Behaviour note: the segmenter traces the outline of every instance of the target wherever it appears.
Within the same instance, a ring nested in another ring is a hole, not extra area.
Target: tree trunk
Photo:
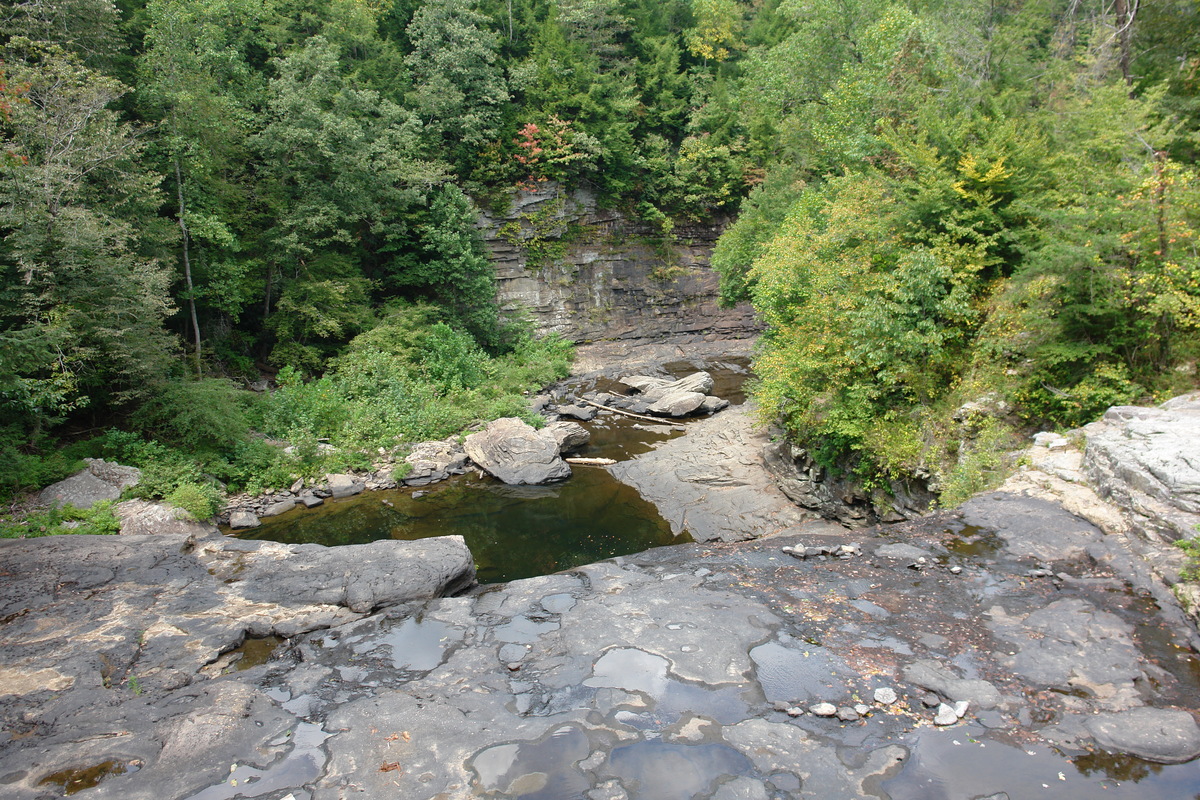
[[[188,293],[188,303],[194,338],[194,356],[196,373],[198,378],[202,377],[201,352],[201,333],[199,325],[194,297],[194,289],[190,265],[189,234],[185,219],[185,205],[180,163],[177,156],[174,160],[174,168],[177,185],[178,209],[178,220],[182,235],[182,252],[185,280]]]

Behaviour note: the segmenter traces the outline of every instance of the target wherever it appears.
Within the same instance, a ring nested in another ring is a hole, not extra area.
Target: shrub
[[[1016,436],[1012,428],[993,418],[988,418],[982,424],[978,435],[969,448],[962,453],[957,463],[950,472],[938,500],[939,505],[944,508],[952,508],[964,502],[975,494],[995,488],[1004,480],[1007,474],[1007,457],[1016,445]]]
[[[221,507],[223,498],[220,492],[214,487],[208,484],[186,483],[178,486],[167,494],[164,498],[166,502],[183,510],[193,519],[202,521],[211,519]]]

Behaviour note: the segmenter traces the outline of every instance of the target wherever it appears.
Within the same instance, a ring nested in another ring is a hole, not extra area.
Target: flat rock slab
[[[1057,504],[1046,500],[1002,492],[993,492],[970,499],[959,508],[965,522],[974,527],[993,530],[1005,541],[1007,549],[1015,555],[1034,558],[1046,563],[1064,559],[1077,559],[1085,557],[1090,549],[1098,545],[1103,538],[1100,530],[1090,523],[1070,513]]]
[[[1149,761],[1168,764],[1185,762],[1200,756],[1200,728],[1191,714],[1183,710],[1140,707],[1117,713],[1100,714],[1086,720],[1085,725],[1101,747],[1117,752],[1132,754]]]
[[[518,418],[502,418],[489,424],[485,430],[467,436],[464,443],[465,451],[475,464],[503,482],[511,485],[540,484],[569,477],[572,469],[561,459],[559,442],[552,433],[538,431]]]
[[[265,768],[293,748],[287,734],[296,729],[296,718],[236,672],[222,678],[221,657],[249,636],[291,636],[348,622],[381,605],[422,599],[469,584],[475,574],[469,552],[459,536],[415,542],[383,541],[364,547],[295,546],[212,537],[158,535],[58,536],[28,540],[0,540],[0,562],[6,575],[0,586],[0,761],[5,798],[61,796],[62,790],[38,783],[47,775],[113,761],[145,767],[132,787],[117,781],[92,796],[151,799],[185,797],[227,777],[232,763],[252,763]]]
[[[753,429],[750,417],[744,406],[736,406],[724,411],[721,416],[690,423],[685,436],[663,442],[649,452],[608,468],[616,478],[636,488],[644,498],[655,504],[676,535],[687,530],[696,541],[738,541],[788,529],[813,518],[795,507],[774,484],[761,465],[761,450],[766,437]]]

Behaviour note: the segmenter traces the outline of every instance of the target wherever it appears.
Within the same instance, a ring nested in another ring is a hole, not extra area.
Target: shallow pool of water
[[[615,480],[606,470],[579,466],[570,480],[550,486],[508,486],[489,478],[463,476],[415,492],[411,489],[371,492],[308,510],[297,510],[266,521],[243,537],[290,543],[319,543],[327,546],[365,543],[381,539],[413,540],[446,535],[462,535],[475,558],[479,583],[491,583],[547,574],[611,557],[633,553],[653,547],[691,541],[690,535],[674,536],[654,506],[643,499],[636,490]]]

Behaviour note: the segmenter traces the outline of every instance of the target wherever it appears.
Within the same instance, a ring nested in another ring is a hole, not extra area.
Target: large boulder
[[[626,385],[653,400],[672,392],[693,392],[705,395],[712,391],[714,384],[713,378],[708,372],[697,372],[675,381],[648,376],[632,376],[621,378],[620,383]]]
[[[619,382],[639,392],[646,405],[635,413],[648,413],[660,416],[682,417],[701,409],[708,411],[718,410],[728,404],[715,397],[708,397],[707,393],[713,390],[714,381],[708,372],[698,372],[675,381],[648,376],[632,376],[621,378]]]
[[[220,535],[218,529],[212,524],[191,519],[185,511],[171,505],[143,500],[129,500],[116,505],[114,510],[120,522],[120,534],[125,535],[178,535],[200,537]]]
[[[1084,457],[1084,470],[1100,495],[1126,510],[1133,527],[1146,538],[1166,543],[1194,535],[1200,519],[1200,463],[1193,457],[1194,443],[1200,439],[1200,392],[1172,399],[1156,408],[1122,406],[1109,409],[1100,421],[1084,426],[1087,442]]]
[[[540,484],[569,477],[572,469],[561,459],[558,441],[552,433],[536,430],[518,418],[502,418],[489,424],[485,430],[469,435],[464,442],[465,451],[474,463],[506,484]]]
[[[559,453],[565,453],[582,447],[590,441],[591,435],[589,431],[577,423],[566,421],[559,421],[548,424],[543,431],[553,436],[558,445]]]
[[[651,414],[663,416],[680,417],[691,413],[701,407],[707,397],[702,393],[678,390],[673,390],[663,394],[651,404],[648,410]]]
[[[86,459],[88,467],[75,475],[46,487],[38,497],[42,504],[56,506],[70,505],[80,509],[89,508],[98,502],[119,499],[123,490],[137,484],[141,476],[140,470],[99,459]]]

